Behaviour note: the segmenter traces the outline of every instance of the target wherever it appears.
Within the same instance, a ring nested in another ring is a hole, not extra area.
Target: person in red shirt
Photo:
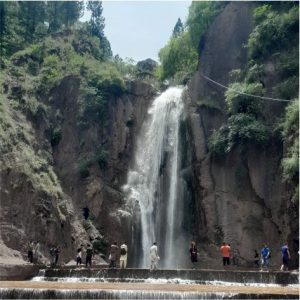
[[[223,241],[221,248],[220,246],[220,251],[222,255],[223,261],[223,266],[228,265],[230,265],[230,259],[231,249],[229,245],[228,245],[224,242]]]

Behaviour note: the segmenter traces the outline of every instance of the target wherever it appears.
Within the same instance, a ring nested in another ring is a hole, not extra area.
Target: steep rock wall
[[[230,81],[229,72],[234,69],[243,68],[247,58],[244,46],[253,27],[252,13],[255,4],[249,3],[234,2],[227,5],[223,12],[217,17],[200,44],[200,64],[197,72],[190,82],[187,100],[188,122],[190,130],[190,139],[193,152],[193,165],[196,212],[194,216],[195,220],[194,236],[199,240],[202,250],[200,254],[213,264],[220,264],[214,259],[219,256],[218,248],[223,240],[231,244],[233,248],[239,249],[242,259],[241,263],[251,264],[254,256],[253,249],[260,250],[264,242],[271,247],[273,264],[280,264],[280,246],[288,238],[290,245],[294,245],[297,233],[290,225],[288,191],[282,180],[280,165],[282,150],[282,146],[274,142],[265,150],[258,149],[253,146],[246,151],[242,151],[237,147],[227,155],[219,159],[212,158],[207,151],[207,142],[214,129],[218,129],[227,118],[223,109],[225,105],[223,88],[217,86],[205,79],[202,75],[207,76],[227,86]],[[294,260],[296,256],[295,249],[291,246]]]
[[[27,243],[32,240],[39,241],[42,261],[49,262],[49,248],[55,244],[61,248],[60,264],[74,259],[77,247],[81,244],[91,243],[97,239],[100,244],[100,251],[106,255],[106,246],[115,240],[120,242],[126,239],[130,240],[131,228],[126,212],[122,210],[124,200],[120,188],[124,182],[131,154],[135,144],[135,137],[146,113],[149,101],[156,92],[150,85],[136,81],[127,82],[126,92],[120,97],[110,99],[106,124],[95,123],[84,129],[78,123],[80,88],[80,77],[70,76],[63,79],[60,84],[51,91],[48,97],[42,97],[38,100],[44,108],[33,116],[16,104],[23,102],[22,97],[12,97],[15,84],[8,77],[4,95],[7,99],[3,104],[3,119],[1,119],[1,137],[0,194],[1,208],[0,217],[1,223],[0,262],[7,260],[21,262],[27,255]],[[89,166],[90,176],[81,179],[78,170],[78,161],[93,158],[97,151],[104,146],[109,149],[106,166],[101,169],[95,160]],[[53,128],[59,128],[61,135],[59,143],[54,146],[50,145]],[[90,216],[88,221],[84,221],[82,207],[89,207]]]

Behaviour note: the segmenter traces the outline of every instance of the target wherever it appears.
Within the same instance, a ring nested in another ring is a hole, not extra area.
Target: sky
[[[103,11],[103,15],[105,18],[105,33],[110,43],[114,55],[119,54],[123,59],[128,58],[132,58],[137,62],[144,59],[151,58],[158,61],[158,51],[166,45],[176,23],[179,17],[184,22],[188,14],[188,8],[192,1],[102,1]],[[86,12],[82,21],[89,19],[89,16]]]

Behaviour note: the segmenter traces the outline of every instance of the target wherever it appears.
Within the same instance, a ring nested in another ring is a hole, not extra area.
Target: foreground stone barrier
[[[46,269],[43,273],[45,280],[51,280],[51,278],[65,278],[69,277],[82,278],[101,278],[106,279],[106,278],[122,280],[143,280],[151,278],[156,279],[174,279],[191,280],[200,283],[204,283],[208,281],[218,281],[242,283],[283,284],[281,285],[293,284],[299,284],[299,278],[298,273],[285,272],[247,271],[223,270],[155,270],[151,272],[147,269],[117,269],[79,268],[77,269]]]

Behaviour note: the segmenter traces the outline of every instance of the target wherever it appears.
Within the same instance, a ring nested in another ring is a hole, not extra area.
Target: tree
[[[7,19],[6,12],[6,3],[3,1],[1,1],[0,4],[0,57],[3,57],[4,53],[4,46],[3,48],[4,42],[4,36],[6,29],[6,17]],[[0,64],[1,66],[1,61]]]
[[[227,4],[227,2],[215,1],[193,1],[189,8],[189,12],[186,24],[190,35],[193,46],[197,49],[200,41],[201,37],[216,16]]]
[[[74,24],[79,18],[83,16],[84,10],[84,1],[48,1],[46,2],[48,21],[49,25],[48,32],[54,32],[60,29],[64,25],[68,27]]]
[[[104,23],[105,19],[102,15],[103,8],[102,7],[102,2],[100,1],[88,1],[87,8],[87,9],[91,11],[91,18],[89,22],[88,22],[90,33],[100,38],[100,39],[104,37],[104,29],[105,25]]]
[[[62,2],[54,1],[47,1],[47,14],[49,26],[48,28],[48,32],[54,32],[58,30],[61,26],[62,22],[61,17],[61,10]]]
[[[29,41],[31,42],[34,38],[35,31],[38,24],[42,23],[43,24],[46,19],[46,7],[45,2],[41,1],[20,1],[19,4],[19,16],[20,24],[24,27],[25,33],[25,37],[24,35],[25,40]]]
[[[175,26],[173,30],[173,32],[172,36],[174,37],[178,37],[179,35],[183,33],[184,29],[182,22],[180,18],[178,18],[178,19]]]
[[[84,2],[82,1],[64,1],[61,8],[62,10],[62,16],[63,24],[67,27],[68,27],[74,24],[79,18],[83,16],[84,10]]]
[[[188,32],[184,32],[176,38],[172,37],[167,45],[159,51],[159,57],[161,64],[161,74],[160,76],[162,80],[173,78],[179,72],[180,81],[187,79],[196,69],[198,61],[198,55],[196,50],[192,46]]]
[[[0,26],[1,26],[0,30],[1,38],[0,36],[1,50],[1,57],[10,55],[24,47],[26,34],[25,33],[25,28],[21,25],[20,18],[20,4],[17,2],[1,1],[0,10],[1,17],[0,20]]]
[[[112,53],[110,44],[104,33],[105,22],[105,18],[102,15],[103,8],[102,7],[102,2],[100,1],[88,1],[87,8],[91,13],[91,18],[89,22],[88,23],[88,27],[91,35],[93,35],[99,38],[100,40],[100,46],[102,50],[104,58],[112,57]]]

